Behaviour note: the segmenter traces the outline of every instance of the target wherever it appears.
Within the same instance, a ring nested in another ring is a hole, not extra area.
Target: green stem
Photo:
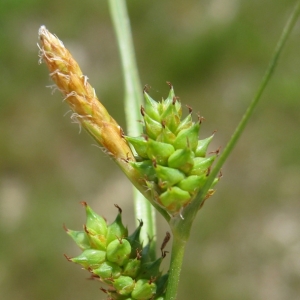
[[[185,210],[183,214],[189,218],[189,222],[185,222],[185,226],[181,226],[181,230],[185,231],[186,236],[186,230],[190,230],[191,224],[197,213],[199,208],[213,181],[216,177],[220,171],[223,165],[235,146],[245,128],[257,105],[259,100],[273,73],[277,63],[280,55],[289,36],[299,16],[300,12],[300,1],[298,1],[292,13],[285,26],[277,44],[268,66],[263,77],[259,87],[250,104],[236,129],[219,158],[208,179],[205,185],[197,197]]]
[[[182,264],[183,259],[185,250],[186,242],[179,237],[173,232],[173,241],[171,259],[169,274],[168,285],[165,298],[167,300],[175,300],[177,295],[178,288],[181,270]]]
[[[140,118],[140,112],[139,110],[142,103],[142,88],[140,82],[135,56],[129,18],[126,6],[126,2],[123,0],[110,0],[108,1],[115,31],[117,38],[122,64],[123,73],[125,84],[125,111],[128,135],[132,136],[136,136],[140,135],[140,129],[137,122]],[[149,235],[151,237],[155,237],[156,232],[155,228],[155,211],[150,203],[134,188],[134,196],[135,214],[137,219],[143,219],[144,225],[141,234],[141,240],[146,241]],[[155,252],[155,244],[154,241],[152,244],[153,256]]]
[[[258,89],[243,117],[232,136],[219,159],[215,167],[212,171],[206,183],[201,192],[193,202],[184,209],[181,216],[171,219],[169,223],[172,229],[174,236],[169,278],[166,300],[176,299],[178,285],[185,244],[189,237],[190,231],[195,217],[203,200],[209,189],[213,181],[236,144],[245,128],[265,88],[271,77],[283,48],[290,33],[295,24],[300,13],[300,1],[298,1],[289,19],[286,24],[274,51],[273,55]]]

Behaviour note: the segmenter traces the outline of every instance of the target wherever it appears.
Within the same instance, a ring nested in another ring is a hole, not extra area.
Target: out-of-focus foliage
[[[120,124],[125,125],[122,102],[123,84],[118,52],[106,1],[71,1],[3,0],[0,4],[0,193],[0,291],[4,299],[103,299],[98,283],[86,280],[86,274],[65,260],[63,253],[78,255],[78,251],[62,229],[62,224],[80,230],[85,218],[78,201],[85,200],[111,222],[115,213],[114,202],[123,208],[124,221],[132,230],[134,221],[132,209],[130,184],[113,163],[101,151],[85,133],[78,134],[79,128],[70,122],[67,106],[58,91],[53,94],[45,86],[52,85],[45,66],[38,66],[37,31],[42,24],[58,35],[70,49],[95,88],[99,97]],[[218,185],[216,194],[204,205],[194,226],[187,249],[179,292],[179,299],[228,300],[253,299],[294,300],[300,293],[300,155],[299,123],[300,117],[300,27],[299,21],[284,51],[277,69],[250,124],[223,170],[224,177]],[[188,104],[205,116],[206,120],[201,129],[201,139],[218,129],[211,150],[224,146],[248,104],[262,76],[277,40],[295,1],[288,0],[246,1],[239,0],[147,1],[128,0],[128,5],[142,84],[149,84],[152,88],[149,92],[155,99],[167,96],[168,87],[164,82],[171,81],[183,104]],[[167,227],[160,218],[158,240],[162,240]]]

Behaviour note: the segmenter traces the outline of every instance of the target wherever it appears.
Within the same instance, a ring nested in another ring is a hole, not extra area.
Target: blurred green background
[[[123,84],[118,51],[106,1],[52,0],[1,0],[0,5],[0,201],[0,283],[1,299],[74,299],[104,299],[99,283],[87,280],[89,274],[78,266],[68,263],[62,254],[74,256],[80,253],[61,226],[80,230],[84,221],[84,211],[79,202],[85,200],[100,214],[112,221],[117,213],[113,203],[118,203],[123,209],[124,221],[132,232],[134,226],[131,185],[115,164],[104,155],[85,132],[79,133],[78,125],[70,123],[68,108],[58,91],[53,94],[45,87],[52,84],[45,65],[38,66],[37,32],[40,25],[44,25],[59,37],[71,51],[94,86],[100,99],[119,123],[125,128],[123,105]],[[300,293],[300,148],[299,128],[300,112],[300,22],[298,22],[287,44],[275,73],[248,127],[223,169],[223,178],[217,187],[217,191],[200,212],[193,228],[185,257],[178,299],[237,300],[296,300]],[[201,130],[201,138],[209,136],[214,130],[218,130],[211,147],[211,151],[225,145],[257,88],[278,38],[295,2],[291,0],[255,0],[147,1],[127,0],[142,85],[149,83],[151,96],[158,100],[168,95],[167,80],[172,82],[182,102],[189,105],[206,118]],[[158,217],[158,240],[161,241],[168,226]]]

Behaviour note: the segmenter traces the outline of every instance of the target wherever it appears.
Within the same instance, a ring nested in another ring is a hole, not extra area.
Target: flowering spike
[[[45,26],[41,26],[39,30],[40,46],[40,61],[44,61],[48,67],[52,79],[56,84],[58,88],[63,94],[65,100],[70,106],[81,125],[87,130],[96,141],[105,147],[115,160],[123,169],[127,168],[121,163],[120,159],[127,159],[134,160],[130,147],[120,133],[121,129],[117,123],[110,115],[98,99],[93,88],[89,83],[86,76],[84,76],[79,66],[70,53],[59,39],[48,31]]]
[[[85,249],[83,249],[82,244],[77,241],[77,236],[85,235],[88,237],[90,234],[85,224],[85,231],[79,232],[71,231],[65,228],[67,232],[79,245],[84,251],[76,257],[71,258],[66,255],[67,260],[81,265],[91,273],[93,279],[97,279],[110,286],[106,289],[102,288],[100,289],[107,294],[108,299],[119,300],[142,300],[163,299],[166,288],[167,275],[163,277],[159,268],[163,257],[156,260],[152,260],[150,254],[150,241],[143,249],[139,239],[140,230],[142,226],[141,220],[140,225],[129,237],[126,229],[122,223],[121,216],[122,209],[116,205],[119,211],[115,221],[108,226],[104,240],[110,241],[103,250],[99,250],[97,243],[91,243],[90,239],[86,240]],[[94,225],[95,218],[98,219],[98,215],[88,208],[87,221]],[[94,227],[91,231],[97,233]],[[155,294],[157,290],[160,294]],[[83,204],[88,207],[86,203]]]
[[[196,182],[194,177],[188,181],[179,182],[191,176],[208,174],[215,157],[206,158],[207,147],[212,138],[198,141],[198,135],[203,118],[198,115],[198,122],[194,123],[192,119],[192,109],[189,109],[189,114],[181,122],[182,110],[181,102],[175,95],[173,87],[169,82],[170,91],[167,99],[156,103],[144,89],[145,105],[140,108],[143,119],[143,137],[137,138],[125,137],[122,129],[107,111],[97,98],[95,91],[89,83],[87,76],[83,75],[80,67],[59,39],[42,26],[39,30],[40,46],[40,62],[44,61],[48,67],[52,79],[64,96],[64,100],[69,104],[74,113],[72,117],[78,121],[91,135],[94,139],[104,147],[133,183],[152,203],[156,202],[163,209],[172,216],[178,215],[182,208],[192,201],[196,196],[196,192],[200,192],[200,186],[194,188]],[[85,232],[91,246],[99,250],[105,250],[109,243],[118,238],[127,237],[127,229],[123,226],[120,215],[118,224],[115,222],[108,227],[105,234],[106,223],[99,216],[93,215],[93,212],[87,212],[90,216],[90,221],[86,223]],[[174,180],[174,173],[183,175],[181,180]],[[139,157],[135,157],[128,143],[132,145]],[[171,157],[175,150],[189,150],[178,152]],[[174,172],[168,172],[160,167],[168,168]],[[141,163],[148,161],[145,165],[133,163],[137,161]],[[151,160],[154,168],[149,165]],[[87,248],[87,244],[81,246]],[[180,185],[187,190],[181,189]],[[182,156],[177,154],[182,152]],[[80,234],[84,239],[84,234]]]
[[[204,118],[199,115],[197,123],[192,121],[192,108],[188,106],[189,112],[187,116],[181,120],[182,112],[182,107],[178,97],[175,96],[174,90],[172,85],[169,82],[170,90],[168,97],[160,102],[155,102],[144,90],[145,100],[145,106],[141,110],[144,121],[144,131],[143,138],[139,138],[127,139],[139,155],[137,163],[130,161],[130,165],[137,171],[140,176],[140,181],[144,183],[144,191],[150,191],[148,199],[157,203],[172,216],[177,216],[184,207],[194,200],[203,187],[206,181],[213,163],[218,153],[209,157],[206,157],[208,147],[214,135],[202,140],[198,139],[201,124]],[[214,192],[209,192],[210,196]]]

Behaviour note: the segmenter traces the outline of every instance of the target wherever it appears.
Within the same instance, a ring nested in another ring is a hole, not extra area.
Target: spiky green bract
[[[144,246],[141,243],[139,237],[143,221],[131,235],[128,235],[128,229],[123,225],[122,218],[122,209],[116,205],[119,211],[115,221],[108,225],[104,219],[93,211],[84,201],[82,203],[86,211],[86,223],[83,231],[75,231],[64,228],[68,234],[76,243],[83,252],[76,257],[70,258],[66,256],[69,261],[79,264],[91,273],[93,279],[97,279],[108,285],[108,289],[102,289],[107,295],[108,299],[119,300],[163,300],[167,284],[168,274],[163,275],[159,269],[163,258],[161,257],[155,260],[151,260],[150,249],[150,242]]]
[[[173,87],[169,83],[170,91],[167,99],[157,102],[150,97],[146,91],[144,91],[145,104],[141,109],[141,113],[143,117],[144,129],[142,136],[138,137],[126,137],[126,139],[131,145],[137,154],[136,158],[136,162],[129,162],[133,168],[140,172],[141,180],[145,180],[145,189],[149,189],[153,192],[151,201],[158,204],[171,215],[176,215],[195,198],[205,184],[211,167],[217,155],[206,156],[208,147],[214,135],[202,140],[198,139],[202,118],[198,116],[198,122],[193,122],[191,115],[192,111],[189,107],[189,114],[181,120],[182,114],[182,109],[181,104],[175,95]],[[206,197],[212,195],[211,189]]]

